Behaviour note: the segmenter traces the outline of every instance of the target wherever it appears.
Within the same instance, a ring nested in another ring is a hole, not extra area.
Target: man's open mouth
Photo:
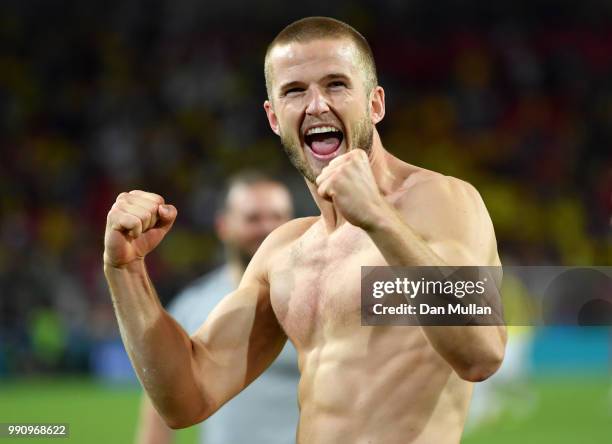
[[[335,152],[339,149],[344,137],[342,131],[332,126],[317,126],[307,130],[304,137],[304,142],[310,149],[315,156],[322,159],[326,159],[332,157]]]

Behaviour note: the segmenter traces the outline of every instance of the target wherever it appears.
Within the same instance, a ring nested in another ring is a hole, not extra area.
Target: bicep
[[[280,352],[286,340],[285,336],[272,310],[267,283],[255,275],[245,275],[239,288],[222,299],[210,314],[205,323],[191,336],[198,380],[205,382],[206,391],[205,395],[213,405],[217,408],[243,389],[266,369]]]
[[[466,259],[465,265],[482,266],[497,266],[501,265],[498,254],[496,238],[492,221],[484,202],[479,194],[473,186],[466,184],[462,192],[464,205],[469,213],[463,222],[463,230],[456,238],[460,248],[463,252]]]
[[[465,182],[452,178],[444,178],[440,184],[431,186],[421,212],[422,218],[426,223],[421,227],[431,249],[449,265],[461,265],[488,266],[499,265],[496,240],[492,223],[485,205],[475,188]]]
[[[191,338],[194,371],[202,394],[208,401],[214,411],[242,390],[263,372],[271,364],[281,351],[287,338],[276,317],[271,304],[268,271],[278,251],[290,240],[295,237],[296,225],[288,223],[273,231],[264,241],[250,262],[242,278],[238,289],[226,296],[212,311],[204,323]]]

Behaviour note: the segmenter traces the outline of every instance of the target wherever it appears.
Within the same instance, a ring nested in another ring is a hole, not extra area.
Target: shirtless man
[[[298,443],[437,443],[459,443],[471,395],[471,382],[483,381],[497,370],[503,358],[506,336],[504,326],[362,327],[360,316],[360,267],[364,265],[499,265],[495,236],[488,213],[476,190],[465,182],[408,164],[386,152],[375,126],[385,114],[385,93],[377,83],[373,58],[366,40],[348,25],[328,18],[307,18],[291,24],[278,35],[267,50],[265,65],[268,99],[264,105],[271,128],[279,137],[293,164],[301,171],[322,215],[294,220],[276,229],[264,242],[250,263],[237,290],[225,297],[195,334],[189,337],[162,308],[146,271],[144,256],[156,247],[172,226],[178,211],[158,195],[140,191],[120,194],[109,213],[105,239],[105,271],[125,345],[141,382],[164,419],[174,429],[201,422],[248,385],[272,363],[288,337],[297,349],[301,376],[299,388],[300,420],[297,433]]]

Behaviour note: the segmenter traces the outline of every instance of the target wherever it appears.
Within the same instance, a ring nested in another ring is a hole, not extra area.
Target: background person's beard
[[[231,244],[225,244],[225,252],[227,261],[236,264],[244,271],[252,259],[253,255],[245,249]]]
[[[317,176],[301,152],[302,148],[298,140],[290,136],[285,136],[281,129],[280,134],[281,143],[292,165],[309,181],[314,184]],[[373,138],[373,132],[374,126],[371,121],[369,116],[366,116],[357,123],[351,133],[350,141],[352,139],[354,149],[362,149],[369,155],[372,148]]]

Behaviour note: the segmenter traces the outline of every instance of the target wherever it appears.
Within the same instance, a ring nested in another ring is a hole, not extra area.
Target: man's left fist
[[[355,149],[332,160],[322,171],[316,180],[317,191],[320,196],[331,201],[348,222],[365,230],[369,230],[373,228],[382,210],[388,205],[381,194],[376,183],[366,152],[360,149]]]

